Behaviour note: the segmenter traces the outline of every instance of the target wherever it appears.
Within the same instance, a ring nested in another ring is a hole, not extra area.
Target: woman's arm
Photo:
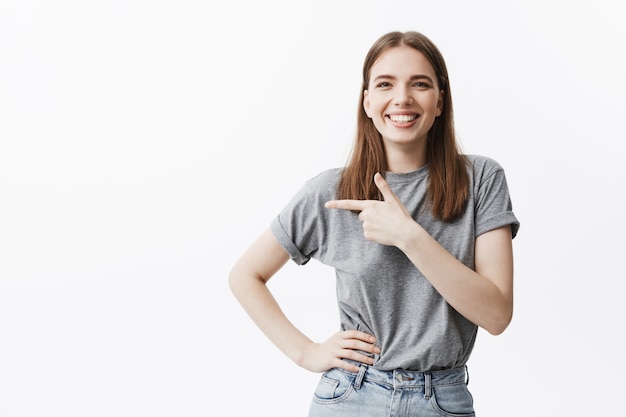
[[[375,177],[375,182],[383,195],[385,201],[355,200],[342,200],[330,201],[325,205],[329,208],[334,208],[360,211],[359,218],[363,222],[364,235],[367,239],[383,244],[399,247],[449,304],[469,320],[493,334],[501,334],[511,321],[513,308],[513,265],[511,226],[505,226],[479,236],[475,243],[475,271],[469,268],[453,256],[414,220],[392,191],[382,176],[378,173]]]
[[[502,333],[511,321],[513,310],[513,263],[511,227],[507,225],[481,235],[476,239],[475,250],[475,272],[456,259],[420,226],[416,222],[410,235],[400,248],[452,307],[469,320],[495,335]]]
[[[379,353],[373,336],[362,332],[354,331],[339,332],[323,343],[314,343],[294,326],[286,317],[266,285],[270,278],[285,265],[289,258],[270,230],[266,230],[243,255],[234,266],[229,277],[229,285],[234,295],[255,323],[278,348],[296,363],[306,369],[316,372],[322,372],[334,367],[339,367],[353,371],[359,368],[341,359],[348,358],[365,363],[372,364],[372,358],[357,352],[357,350],[373,353]]]

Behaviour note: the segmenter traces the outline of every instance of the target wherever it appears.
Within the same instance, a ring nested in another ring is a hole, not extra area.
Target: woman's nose
[[[403,87],[399,87],[398,89],[397,87],[396,93],[394,98],[396,106],[397,105],[409,105],[413,103],[413,98],[408,88]]]

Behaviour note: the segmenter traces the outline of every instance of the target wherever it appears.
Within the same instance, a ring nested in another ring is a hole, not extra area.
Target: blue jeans
[[[336,368],[328,371],[322,375],[314,394],[310,409],[309,417],[338,417],[342,416],[377,417],[432,417],[450,416],[457,417],[474,416],[473,399],[467,387],[466,368],[461,368],[423,373],[399,370],[395,371],[382,371],[362,364],[359,372],[355,373]]]

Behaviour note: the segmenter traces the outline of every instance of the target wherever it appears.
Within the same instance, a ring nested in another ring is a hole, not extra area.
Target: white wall
[[[352,140],[362,60],[372,41],[388,30],[419,30],[431,37],[446,56],[450,71],[458,132],[466,152],[494,156],[505,168],[521,229],[516,241],[516,313],[511,327],[498,338],[481,331],[470,365],[471,386],[479,416],[598,415],[598,409],[622,410],[624,351],[623,255],[624,249],[622,128],[626,90],[624,52],[626,7],[618,1],[282,1],[46,1],[4,0],[0,7],[0,416],[196,416],[218,415],[304,416],[318,376],[296,367],[262,336],[232,297],[226,283],[231,265],[307,178],[324,169],[343,164]],[[322,341],[338,328],[332,271],[314,262],[302,268],[289,264],[270,285],[287,313],[309,336]]]

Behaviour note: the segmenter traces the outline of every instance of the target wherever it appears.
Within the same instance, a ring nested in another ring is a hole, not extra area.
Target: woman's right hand
[[[370,365],[374,364],[374,358],[358,351],[366,352],[372,354],[380,354],[380,349],[375,345],[376,341],[375,336],[356,330],[340,331],[322,343],[312,343],[305,349],[300,365],[306,369],[315,372],[324,372],[332,368],[339,368],[358,373],[359,367],[352,363],[342,360],[348,359]]]

